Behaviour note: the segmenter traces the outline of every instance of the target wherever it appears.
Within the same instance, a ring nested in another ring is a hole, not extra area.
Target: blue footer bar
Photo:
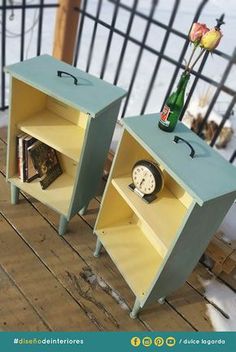
[[[116,333],[108,332],[40,332],[34,333],[22,332],[0,332],[0,351],[5,352],[55,352],[93,352],[98,351],[107,352],[130,352],[151,351],[196,352],[206,351],[209,352],[236,352],[236,332],[214,332],[204,333],[200,332],[196,333],[182,332],[141,332],[143,333],[135,332],[120,332]]]

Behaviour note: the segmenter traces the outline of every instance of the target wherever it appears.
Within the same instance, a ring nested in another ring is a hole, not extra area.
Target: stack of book
[[[17,149],[18,169],[18,173],[19,177],[22,182],[30,182],[38,178],[42,189],[46,189],[54,180],[62,174],[62,170],[55,150],[47,145],[39,141],[33,137],[24,133],[22,133],[17,136]]]
[[[22,133],[17,136],[17,149],[18,169],[18,173],[19,177],[22,182],[30,182],[34,180],[34,179],[38,177],[38,175],[33,165],[33,163],[28,150],[37,140],[35,138],[24,133]]]

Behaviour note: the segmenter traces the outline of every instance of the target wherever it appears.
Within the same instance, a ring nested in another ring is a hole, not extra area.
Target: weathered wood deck
[[[212,331],[213,327],[207,313],[207,306],[210,305],[221,314],[225,314],[213,303],[209,302],[205,296],[201,278],[210,279],[211,275],[203,265],[199,264],[183,287],[169,297],[164,305],[155,304],[143,310],[137,320],[129,319],[129,311],[134,301],[134,296],[106,253],[96,260],[93,256],[96,238],[93,234],[93,227],[99,207],[99,200],[95,199],[91,202],[88,212],[83,218],[78,215],[73,218],[69,225],[69,232],[64,238],[60,237],[56,231],[59,219],[57,214],[37,201],[22,194],[19,204],[15,206],[10,205],[9,185],[5,182],[6,130],[1,128],[0,141],[0,330],[5,331],[139,331],[147,330],[172,331]]]

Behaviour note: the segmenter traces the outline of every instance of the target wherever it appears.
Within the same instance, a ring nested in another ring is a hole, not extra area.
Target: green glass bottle
[[[159,128],[167,132],[171,132],[174,130],[179,118],[184,105],[185,92],[186,88],[188,82],[190,77],[190,73],[185,71],[184,71],[181,76],[180,80],[177,87],[177,90],[169,96],[160,115]]]

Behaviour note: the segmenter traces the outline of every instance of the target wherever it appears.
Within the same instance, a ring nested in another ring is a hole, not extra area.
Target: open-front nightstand
[[[212,236],[217,229],[236,197],[236,169],[225,160],[196,135],[180,122],[173,133],[162,132],[158,127],[159,116],[155,114],[144,116],[139,116],[124,119],[124,130],[109,178],[95,227],[95,232],[98,238],[95,253],[97,257],[103,245],[137,298],[130,316],[135,318],[140,308],[149,303],[159,299],[160,304],[171,293],[183,284],[197,263]],[[134,165],[137,161],[142,159],[149,160],[158,164],[164,175],[164,187],[155,200],[148,204],[128,187],[131,182],[131,172]]]
[[[11,88],[10,111],[8,138],[7,179],[11,184],[12,203],[17,203],[20,189],[49,206],[60,214],[59,234],[65,234],[66,226],[71,217],[79,211],[83,213],[86,209],[90,200],[95,196],[102,174],[104,163],[108,152],[117,118],[122,97],[125,95],[125,91],[55,59],[47,55],[43,55],[5,68],[11,74]],[[38,179],[29,183],[20,181],[17,172],[16,137],[20,132],[24,132],[55,149],[57,153],[63,172],[46,190],[42,190]]]

